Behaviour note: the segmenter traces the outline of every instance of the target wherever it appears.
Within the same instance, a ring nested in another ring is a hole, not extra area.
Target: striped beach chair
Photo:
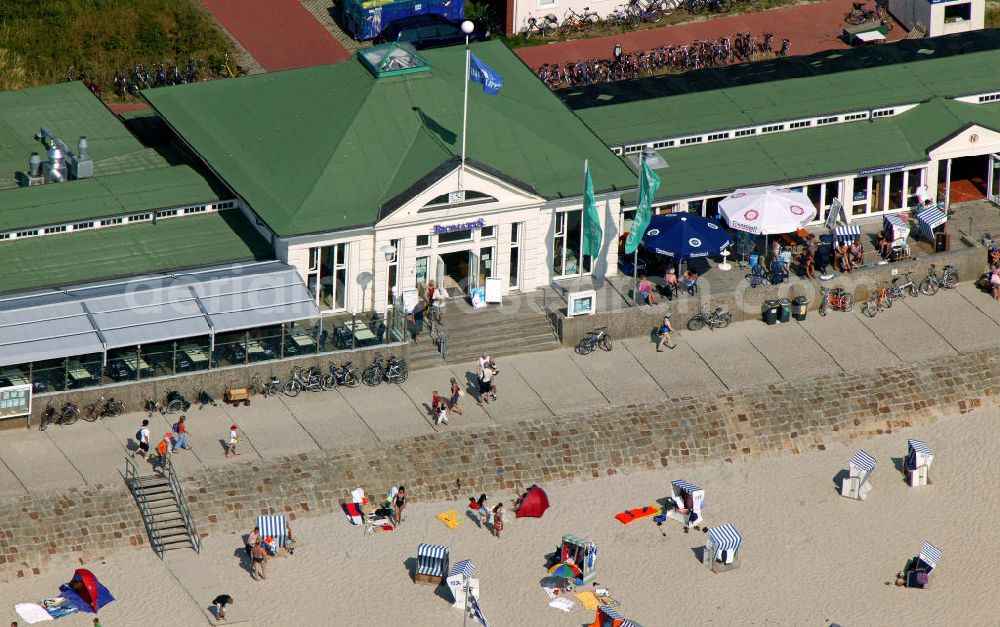
[[[923,485],[927,485],[929,469],[933,461],[933,454],[926,442],[914,439],[908,439],[908,451],[904,466],[904,473],[908,484],[912,487]]]
[[[679,479],[671,481],[672,499],[678,507],[669,511],[667,516],[685,524],[689,527],[703,522],[702,511],[704,504],[704,490],[699,487],[684,480]],[[690,510],[690,514],[682,513],[680,509]]]
[[[849,245],[851,244],[860,237],[860,227],[856,225],[841,225],[833,228],[833,243],[836,247],[839,243],[843,243]]]
[[[448,570],[449,564],[449,547],[422,543],[418,545],[417,556],[417,564],[414,578],[415,582],[439,584],[445,579],[445,574]]]
[[[736,560],[738,551],[741,545],[742,538],[738,531],[731,524],[727,523],[708,529],[708,537],[703,554],[703,563],[714,572],[721,572],[732,569],[737,566]]]
[[[287,539],[287,523],[284,515],[262,515],[257,517],[257,526],[260,530],[261,537],[266,539],[270,537],[274,539],[273,545],[269,545],[271,552],[276,553],[279,548],[283,547]]]
[[[942,225],[947,222],[947,215],[940,209],[936,207],[931,207],[917,213],[916,217],[921,235],[931,242],[935,241],[934,229]]]
[[[464,608],[466,605],[466,590],[468,590],[473,598],[478,598],[479,594],[479,580],[474,578],[475,568],[472,560],[466,559],[457,562],[451,566],[446,582],[453,595],[454,601],[453,606],[459,608]]]
[[[621,614],[616,608],[604,606],[599,606],[596,610],[595,623],[590,627],[642,627],[639,623],[625,618]]]
[[[872,487],[870,479],[876,467],[876,460],[864,451],[860,450],[850,459],[849,474],[843,480],[841,486],[841,495],[850,498],[865,500]]]
[[[941,550],[929,542],[925,540],[922,546],[921,552],[906,574],[906,586],[921,589],[926,588],[929,582],[929,575],[936,567],[940,561],[941,557]]]

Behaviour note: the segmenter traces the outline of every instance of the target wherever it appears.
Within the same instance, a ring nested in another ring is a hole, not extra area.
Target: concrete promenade
[[[237,463],[224,457],[223,442],[233,422],[245,433],[240,461],[273,459],[291,455],[368,448],[434,433],[439,430],[476,432],[519,422],[696,395],[725,393],[754,386],[858,372],[913,362],[926,362],[930,368],[937,359],[1000,346],[1000,304],[967,282],[956,290],[904,300],[871,320],[858,313],[833,312],[824,319],[812,312],[806,321],[772,326],[753,321],[717,331],[678,332],[676,349],[657,354],[651,340],[636,338],[616,342],[614,350],[581,357],[566,349],[511,357],[500,360],[499,402],[480,409],[468,393],[463,399],[465,416],[453,416],[449,427],[435,427],[427,412],[433,389],[444,394],[453,375],[471,392],[475,377],[475,363],[414,371],[405,385],[355,389],[254,400],[250,407],[193,407],[188,414],[193,449],[174,456],[174,463],[184,475]],[[52,490],[119,485],[123,456],[145,414],[133,413],[117,418],[46,430],[7,430],[0,436],[0,496],[32,495]],[[156,415],[151,419],[153,438],[162,437],[176,417]],[[675,320],[680,329],[686,320]]]

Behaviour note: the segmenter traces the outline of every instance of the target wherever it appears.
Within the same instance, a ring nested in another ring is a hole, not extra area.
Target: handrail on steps
[[[136,483],[140,477],[134,461],[131,455],[126,456],[125,481],[134,497],[139,508],[143,521],[151,540],[153,549],[162,560],[163,556],[163,545],[159,533],[155,527],[152,515],[144,496],[140,496],[139,490],[143,488]]]
[[[177,477],[169,456],[165,461],[164,468],[164,474],[168,481],[174,496],[189,536],[192,546],[197,553],[200,553],[201,544],[200,537],[193,520],[180,482]]]

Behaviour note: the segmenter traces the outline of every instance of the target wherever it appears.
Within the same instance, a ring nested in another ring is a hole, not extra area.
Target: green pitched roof
[[[216,81],[145,91],[144,96],[193,149],[281,236],[333,230],[376,223],[382,206],[460,155],[464,57],[459,47],[422,51],[431,71],[376,79],[358,60],[224,81]],[[474,53],[505,79],[500,95],[486,96],[478,84],[469,84],[468,159],[550,198],[582,195],[582,161],[588,158],[597,189],[633,187],[636,176],[615,156],[499,41],[473,45]]]
[[[741,187],[802,181],[808,179],[890,165],[926,162],[930,150],[972,123],[1000,131],[1000,104],[970,104],[935,98],[897,116],[881,118],[871,122],[865,121],[669,149],[659,152],[670,166],[658,172],[662,182],[656,198],[663,199],[681,198],[714,193],[726,193]],[[635,204],[635,193],[622,197],[625,203]]]
[[[630,81],[608,87],[601,85],[581,90],[565,90],[563,98],[581,119],[609,145],[614,146],[663,138],[698,134],[783,121],[888,107],[925,101],[936,96],[950,98],[1000,90],[1000,49],[980,50],[962,54],[960,50],[935,50],[936,40],[885,45],[889,49],[900,45],[908,54],[909,61],[856,68],[837,63],[838,58],[868,53],[864,51],[830,51],[799,59],[779,59],[767,66],[775,70],[769,79],[739,85],[735,69],[703,70],[686,75]],[[848,66],[844,71],[816,71],[816,75],[784,78],[780,71],[783,64],[820,65],[828,61],[836,66]],[[952,48],[960,47],[961,36],[996,41],[998,30],[979,35],[969,34],[942,39]],[[645,97],[656,93],[655,85],[658,80],[671,86],[662,97]],[[706,83],[713,77],[719,80],[713,87],[697,83]],[[682,91],[685,80],[691,83],[692,91]],[[749,66],[738,66],[748,73],[755,71]]]
[[[156,223],[135,224],[74,233],[16,240],[0,243],[0,267],[4,268],[0,283],[0,292],[7,292],[70,284],[237,261],[271,259],[269,246],[235,209],[221,212],[163,220]]]
[[[220,195],[207,180],[188,166],[177,166],[158,170],[152,175],[148,171],[133,172],[7,191],[3,193],[0,214],[0,231],[99,218],[114,215],[211,202],[221,199]]]

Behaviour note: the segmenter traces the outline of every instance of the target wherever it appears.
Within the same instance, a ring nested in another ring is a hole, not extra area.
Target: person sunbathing
[[[860,241],[856,240],[850,244],[849,249],[850,260],[853,266],[863,265],[863,247]]]
[[[876,237],[876,247],[880,255],[884,259],[888,259],[891,254],[891,244],[882,233],[878,233]]]

